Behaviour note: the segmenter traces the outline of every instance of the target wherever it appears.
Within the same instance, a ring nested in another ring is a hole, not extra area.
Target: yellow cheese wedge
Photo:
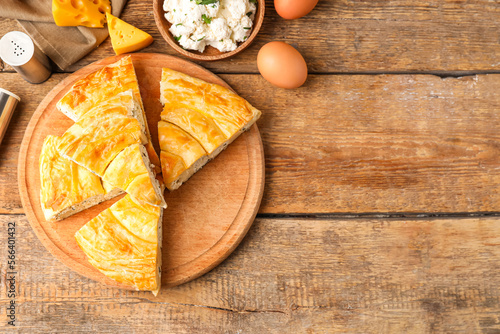
[[[109,33],[114,51],[118,55],[139,50],[149,45],[153,42],[152,36],[145,32],[139,29],[108,13],[106,13]]]
[[[95,28],[104,27],[105,19],[105,13],[111,12],[111,7],[110,0],[52,0],[52,12],[55,23],[59,26],[82,26]]]

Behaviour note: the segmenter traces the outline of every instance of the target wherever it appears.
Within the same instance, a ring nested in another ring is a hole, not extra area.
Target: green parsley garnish
[[[248,16],[249,17],[254,13],[251,11],[245,14]]]
[[[206,36],[203,36],[203,37],[197,40],[197,42],[201,41],[206,38],[204,37]]]
[[[174,39],[178,42],[181,38],[183,36],[174,36]]]
[[[216,3],[220,0],[196,0],[196,4],[201,5],[207,5]]]
[[[242,29],[249,30],[252,28],[250,27],[245,27]]]
[[[203,20],[205,24],[209,24],[211,23],[212,19],[211,17],[206,16],[206,14],[202,14],[202,20]]]
[[[175,25],[176,27],[179,26],[184,25],[181,23],[179,23]]]
[[[250,3],[257,3],[257,0],[249,0]]]

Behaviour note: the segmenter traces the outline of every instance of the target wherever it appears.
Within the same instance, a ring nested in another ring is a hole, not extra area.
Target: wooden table
[[[321,0],[313,13],[299,20],[285,21],[276,14],[272,1],[268,0],[264,25],[254,45],[232,60],[201,64],[226,80],[236,91],[265,113],[258,123],[264,144],[266,160],[266,187],[259,213],[245,240],[227,260],[206,275],[187,284],[164,290],[156,299],[149,293],[113,290],[71,272],[48,253],[35,236],[23,212],[17,188],[17,160],[23,133],[39,101],[69,73],[61,71],[39,86],[28,84],[6,65],[0,73],[0,87],[10,90],[24,98],[0,147],[0,261],[0,332],[11,330],[5,313],[10,300],[7,295],[7,223],[16,222],[18,286],[16,327],[24,332],[177,333],[327,333],[335,332],[380,333],[421,333],[425,332],[500,333],[500,56],[500,1]],[[265,43],[283,39],[301,51],[309,66],[309,77],[305,85],[296,91],[274,88],[259,75],[256,64],[257,52]],[[129,0],[121,18],[152,34],[156,41],[143,51],[176,54],[159,35],[153,19],[151,0]],[[109,40],[71,68],[71,72],[99,59],[113,55]],[[0,18],[0,34],[21,29],[15,21]]]

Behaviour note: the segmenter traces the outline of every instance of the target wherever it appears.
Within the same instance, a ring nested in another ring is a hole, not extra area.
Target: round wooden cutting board
[[[206,165],[176,191],[164,193],[168,208],[164,210],[163,227],[163,244],[162,287],[170,287],[187,282],[209,271],[225,259],[238,245],[252,224],[261,201],[264,185],[264,160],[262,143],[258,129],[255,124],[249,131],[243,134],[215,159]],[[44,138],[48,135],[61,135],[74,123],[55,108],[56,104],[77,80],[107,65],[119,60],[122,56],[114,56],[91,64],[64,79],[42,101],[35,112],[27,128],[20,151],[18,172],[20,194],[26,214],[33,229],[45,247],[57,258],[70,268],[91,279],[113,286],[122,288],[126,287],[108,278],[92,267],[74,239],[74,233],[90,220],[123,196],[105,202],[58,222],[47,222],[44,218],[40,205],[39,157]],[[158,152],[157,127],[162,107],[159,101],[160,91],[159,87],[162,67],[167,67],[207,81],[229,87],[222,79],[202,67],[175,57],[159,54],[137,54],[132,55],[154,145]]]

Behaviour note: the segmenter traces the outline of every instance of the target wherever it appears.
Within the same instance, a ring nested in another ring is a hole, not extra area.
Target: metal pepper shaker
[[[35,84],[43,82],[49,78],[51,74],[51,69],[49,61],[46,55],[38,48],[27,34],[19,31],[11,31],[3,36],[0,40],[0,58],[6,63],[11,66],[27,81]]]
[[[0,145],[2,141],[7,129],[9,123],[16,107],[20,99],[18,96],[4,89],[0,88]]]

